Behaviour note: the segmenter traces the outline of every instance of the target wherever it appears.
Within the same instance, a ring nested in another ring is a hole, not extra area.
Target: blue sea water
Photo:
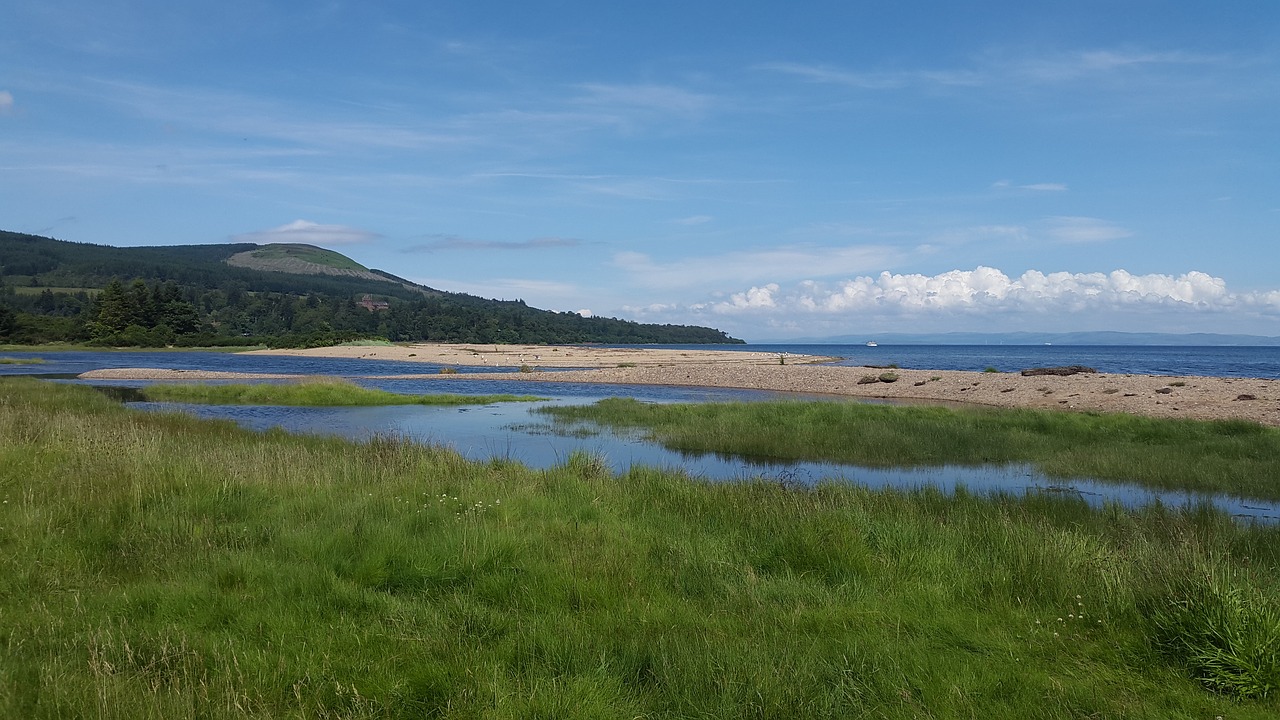
[[[821,355],[839,358],[837,365],[894,365],[906,369],[983,371],[991,367],[1004,373],[1037,367],[1084,365],[1105,373],[1163,375],[1181,375],[1280,379],[1280,346],[1131,346],[1097,345],[882,345],[877,346],[824,344],[749,344],[733,346],[653,346],[676,348],[709,348],[776,353]]]
[[[1083,365],[1108,373],[1164,375],[1188,375],[1280,379],[1280,346],[1110,346],[1034,345],[882,345],[878,346],[821,344],[748,344],[744,345],[656,345],[647,347],[682,349],[706,349],[832,356],[838,365],[896,365],[901,368],[982,371],[990,367],[1005,373],[1036,367]],[[82,373],[90,369],[128,367],[222,370],[248,372],[359,376],[364,375],[435,374],[441,366],[435,364],[365,359],[309,358],[200,352],[51,352],[0,352],[0,357],[41,357],[48,362],[38,365],[0,365],[0,374]],[[491,367],[463,368],[459,372],[491,372],[505,370]]]

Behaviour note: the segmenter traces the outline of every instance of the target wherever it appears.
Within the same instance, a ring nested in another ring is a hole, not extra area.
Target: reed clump
[[[1210,509],[1095,510],[1071,498],[866,489],[842,484],[787,487],[773,479],[721,485],[650,467],[615,476],[599,458],[577,453],[559,467],[539,472],[509,461],[468,462],[454,452],[387,437],[367,442],[246,431],[231,423],[128,410],[87,388],[3,379],[0,401],[0,717],[329,717],[557,717],[1193,717],[1272,718],[1280,711],[1269,677],[1226,651],[1216,659],[1239,682],[1218,683],[1198,668],[1196,643],[1223,610],[1199,597],[1193,579],[1209,573],[1219,598],[1241,597],[1242,619],[1265,644],[1280,573],[1280,529],[1239,524]]]
[[[0,357],[0,365],[34,365],[47,363],[46,359],[35,357],[24,357],[20,358],[10,357]]]

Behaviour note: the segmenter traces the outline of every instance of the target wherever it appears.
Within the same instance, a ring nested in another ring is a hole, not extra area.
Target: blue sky
[[[707,324],[750,340],[948,330],[1280,332],[1280,2],[801,2],[756,8],[740,2],[210,2],[6,0],[0,14],[0,228],[118,246],[241,242],[307,242],[338,250],[360,262],[438,288],[641,321]]]

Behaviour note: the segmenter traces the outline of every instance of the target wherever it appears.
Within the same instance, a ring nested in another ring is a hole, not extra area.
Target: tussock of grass
[[[509,462],[472,463],[449,451],[384,438],[364,443],[243,431],[231,423],[129,411],[86,388],[5,379],[0,393],[0,718],[160,717],[495,718],[1192,717],[1273,718],[1280,710],[1274,694],[1252,696],[1204,677],[1182,637],[1198,638],[1217,615],[1186,580],[1212,573],[1220,595],[1244,598],[1245,620],[1275,613],[1280,575],[1280,529],[1240,526],[1209,510],[1096,511],[1072,499],[887,491],[832,485],[796,490],[771,482],[712,484],[649,468],[614,477],[597,458],[577,453],[560,467],[537,472]],[[1234,661],[1230,646],[1216,659],[1252,688],[1275,682],[1271,670]],[[1186,609],[1187,618],[1163,619],[1167,608]]]
[[[428,394],[424,395],[408,395],[361,387],[345,379],[325,377],[318,377],[291,384],[156,384],[140,389],[145,400],[213,404],[240,404],[294,406],[372,406],[417,404],[424,405],[451,405],[484,404],[499,402],[529,402],[543,400],[539,397],[504,394],[485,395]]]
[[[997,410],[823,402],[648,404],[629,399],[607,399],[590,406],[557,406],[537,409],[563,422],[592,422],[620,428],[645,428],[667,448],[689,451],[729,453],[783,459],[826,461],[881,467],[1031,463],[1052,477],[1083,477],[1140,484],[1158,488],[1224,493],[1270,500],[1280,499],[1280,478],[1275,473],[1280,452],[1280,430],[1242,421],[1213,422],[1148,418],[1119,414],[1076,413],[1030,410]]]
[[[0,357],[0,365],[27,365],[44,364],[48,361],[39,357],[24,358]]]

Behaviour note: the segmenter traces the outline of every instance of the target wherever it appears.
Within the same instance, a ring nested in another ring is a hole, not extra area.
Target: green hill
[[[81,342],[128,346],[261,344],[305,346],[376,337],[393,341],[443,341],[501,343],[740,343],[722,332],[706,327],[644,324],[611,318],[589,318],[528,307],[523,301],[498,301],[418,285],[380,270],[369,269],[339,253],[307,245],[229,244],[120,248],[0,231],[0,343]]]

